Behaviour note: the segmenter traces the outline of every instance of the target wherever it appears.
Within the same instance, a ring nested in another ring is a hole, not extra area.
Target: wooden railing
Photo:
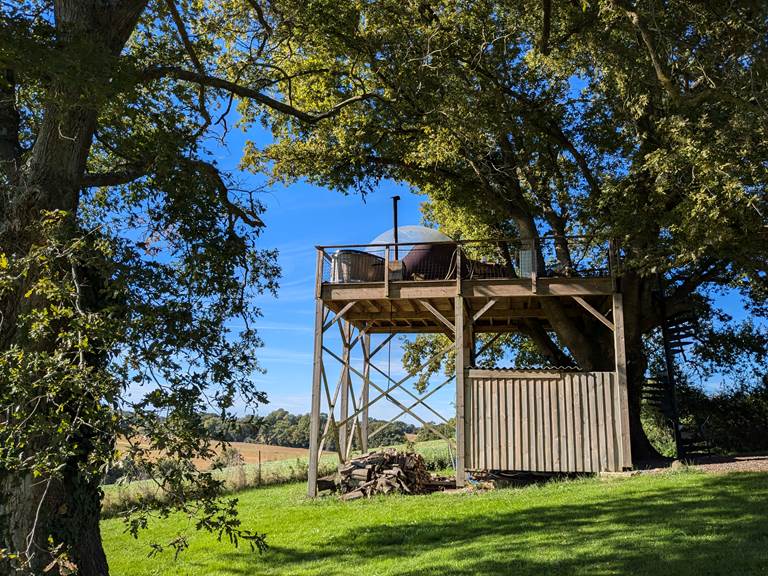
[[[394,281],[470,280],[528,278],[535,283],[538,277],[605,277],[615,275],[618,270],[618,256],[613,243],[599,243],[582,236],[567,237],[564,243],[552,235],[533,240],[509,239],[449,241],[445,242],[398,243],[397,247],[401,256],[399,260],[392,259],[395,243],[357,245],[330,245],[317,247],[322,263],[321,282],[341,284],[368,282],[380,282],[386,285]]]

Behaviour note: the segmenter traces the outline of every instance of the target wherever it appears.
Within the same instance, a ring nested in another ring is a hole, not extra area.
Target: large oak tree
[[[238,522],[234,501],[221,499],[219,481],[209,472],[198,472],[184,462],[212,454],[201,413],[214,410],[228,421],[235,400],[263,401],[250,376],[257,369],[254,293],[276,289],[276,253],[256,247],[262,210],[257,191],[245,189],[208,154],[210,142],[224,138],[238,106],[247,126],[267,109],[309,125],[330,117],[367,96],[356,90],[335,102],[302,109],[293,105],[289,87],[284,98],[275,86],[290,86],[292,73],[283,65],[296,49],[291,10],[259,0],[192,1],[184,0],[33,0],[0,2],[0,553],[0,574],[79,573],[88,576],[109,573],[99,534],[100,478],[115,457],[115,437],[123,434],[130,444],[128,455],[156,479],[161,495],[160,516],[179,509],[190,515],[195,525],[235,541],[246,539],[259,548],[264,537]],[[304,68],[299,75],[326,82],[327,67]],[[146,509],[127,519],[135,534],[147,523]],[[177,465],[161,466],[152,455],[159,451]],[[183,537],[157,546],[185,547]],[[231,331],[233,317],[245,329]]]

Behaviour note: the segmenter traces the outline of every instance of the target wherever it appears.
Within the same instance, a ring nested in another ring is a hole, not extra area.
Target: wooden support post
[[[619,280],[618,280],[620,271],[619,268],[619,262],[617,245],[615,240],[611,239],[609,242],[608,257],[609,271],[611,279],[613,292],[618,292]]]
[[[462,255],[461,244],[457,244],[456,251],[456,286],[457,294],[460,295],[462,294]]]
[[[369,412],[368,408],[369,400],[369,392],[370,366],[370,335],[366,332],[363,336],[362,340],[363,362],[363,379],[361,397],[361,402],[363,410],[360,429],[362,440],[362,444],[361,449],[364,453],[368,451],[368,436]]]
[[[310,424],[310,448],[308,474],[308,496],[314,498],[317,494],[317,481],[319,460],[320,438],[321,391],[322,382],[323,326],[324,304],[320,297],[323,265],[323,251],[318,249],[316,276],[316,299],[315,322],[313,371]]]
[[[349,404],[351,377],[349,368],[350,358],[351,325],[349,322],[343,321],[341,325],[341,332],[343,343],[342,362],[342,368],[340,376],[341,380],[340,422],[345,422],[340,426],[339,433],[339,442],[346,460],[347,455],[345,449],[347,445],[348,434],[350,427],[346,420],[349,414]]]
[[[620,408],[621,436],[619,444],[621,451],[620,460],[623,468],[632,468],[632,461],[629,426],[629,410],[628,387],[626,362],[626,349],[624,328],[623,297],[620,292],[615,292],[612,296],[612,310],[614,325],[615,364]]]
[[[385,247],[384,266],[384,298],[388,299],[390,297],[389,274],[389,264],[390,252],[390,248],[388,245]]]
[[[463,487],[466,479],[465,460],[465,380],[469,351],[468,344],[465,340],[468,335],[465,321],[464,298],[458,293],[455,299],[455,350],[456,394],[456,434],[457,450],[456,473],[456,487]]]
[[[466,333],[465,346],[467,347],[468,353],[465,359],[468,368],[475,366],[476,354],[476,339],[474,327],[474,323],[470,321],[466,323],[465,329]]]

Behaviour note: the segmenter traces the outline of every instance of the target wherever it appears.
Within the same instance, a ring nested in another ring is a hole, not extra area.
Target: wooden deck
[[[533,282],[529,279],[499,279],[465,280],[459,285],[455,280],[333,284],[324,282],[320,288],[320,296],[326,307],[337,314],[343,310],[344,319],[368,333],[443,333],[448,327],[444,319],[452,323],[455,313],[456,295],[462,295],[469,315],[484,311],[473,323],[475,333],[516,331],[527,318],[547,319],[538,299],[545,297],[559,297],[563,303],[566,313],[575,316],[583,312],[574,297],[578,297],[597,309],[609,310],[613,288],[611,278],[544,278]]]

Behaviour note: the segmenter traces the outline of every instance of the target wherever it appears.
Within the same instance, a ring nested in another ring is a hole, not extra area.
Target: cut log
[[[357,469],[353,469],[349,474],[350,477],[357,480],[361,480],[366,482],[370,479],[371,473],[371,469],[365,468],[359,468]]]
[[[336,487],[344,500],[353,500],[364,496],[369,497],[374,494],[402,493],[407,494],[421,494],[453,488],[456,482],[450,478],[433,478],[427,470],[425,461],[420,454],[408,452],[398,452],[394,448],[362,455],[350,461],[340,468],[336,480]]]
[[[359,489],[343,494],[341,497],[341,499],[346,501],[353,500],[365,497],[365,493]]]
[[[337,484],[334,476],[332,475],[330,476],[322,477],[317,480],[317,487],[318,491],[332,490],[336,490]]]

